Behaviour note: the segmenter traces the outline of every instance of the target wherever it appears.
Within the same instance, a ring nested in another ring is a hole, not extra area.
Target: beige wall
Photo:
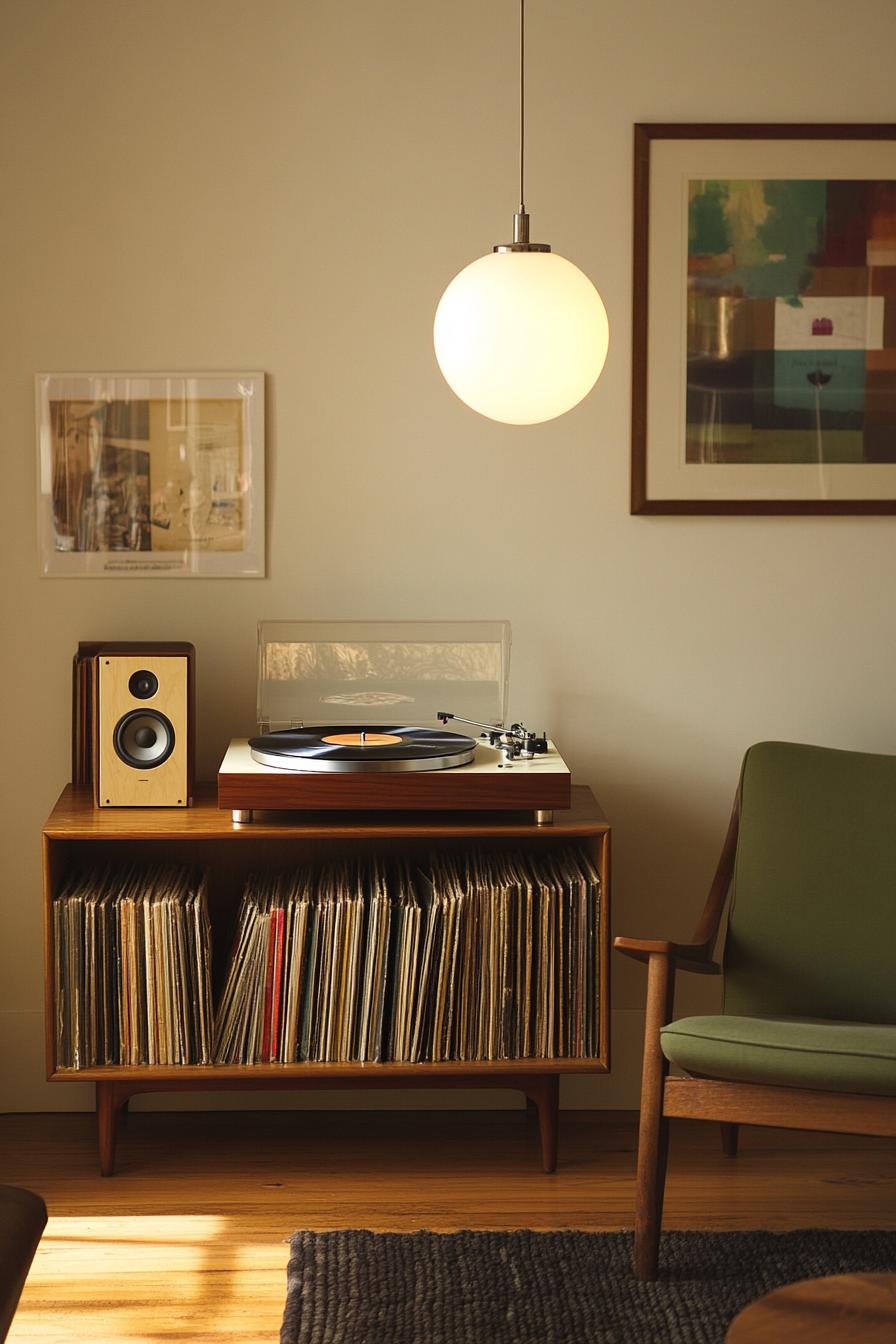
[[[513,625],[512,713],[551,728],[581,782],[592,784],[615,825],[614,927],[633,933],[686,935],[713,867],[744,746],[766,736],[894,751],[895,523],[886,519],[632,519],[628,513],[632,123],[638,120],[890,120],[896,13],[892,0],[853,0],[846,24],[814,0],[753,0],[748,4],[530,0],[528,186],[534,233],[582,266],[600,286],[611,320],[611,352],[601,383],[584,404],[556,423],[519,429],[489,423],[461,406],[441,380],[431,348],[431,319],[442,288],[458,269],[508,234],[515,201],[515,3],[506,0],[2,0],[2,462],[4,797],[0,1002],[0,1104],[17,1109],[86,1104],[90,1093],[42,1084],[39,828],[68,772],[70,658],[79,637],[192,639],[198,647],[201,766],[211,776],[229,737],[253,726],[255,623],[259,617],[508,617]],[[265,581],[63,581],[38,578],[32,377],[36,369],[263,369],[268,373],[269,577]],[[641,973],[615,964],[615,1078],[569,1091],[570,1102],[632,1103]]]

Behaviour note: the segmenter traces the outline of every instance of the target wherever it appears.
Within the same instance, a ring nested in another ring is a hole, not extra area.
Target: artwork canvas
[[[690,180],[688,186],[687,461],[735,463],[896,462],[896,182],[793,180]]]
[[[43,573],[54,575],[258,576],[264,573],[263,375],[38,375],[38,435],[40,459],[40,518]]]
[[[633,512],[887,512],[896,510],[896,157],[891,137],[861,139],[862,128],[844,128],[844,139],[825,126],[799,143],[804,128],[648,127],[646,144],[655,157],[640,165],[642,247],[636,261],[635,368]]]

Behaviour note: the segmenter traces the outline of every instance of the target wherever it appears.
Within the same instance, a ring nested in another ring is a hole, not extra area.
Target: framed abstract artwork
[[[654,125],[635,126],[632,484],[631,512],[639,514],[896,514],[896,125]]]
[[[38,522],[42,574],[46,576],[94,577],[261,577],[265,572],[264,374],[256,373],[48,373],[36,375],[38,462]]]

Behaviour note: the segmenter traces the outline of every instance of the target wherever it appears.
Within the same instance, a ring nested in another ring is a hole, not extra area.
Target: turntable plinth
[[[571,773],[555,747],[530,761],[519,761],[508,767],[502,764],[501,752],[485,744],[478,745],[474,760],[457,768],[379,774],[323,773],[282,770],[253,761],[246,739],[233,740],[218,773],[218,808],[244,813],[256,810],[272,810],[519,811],[542,813],[569,808],[571,800]]]

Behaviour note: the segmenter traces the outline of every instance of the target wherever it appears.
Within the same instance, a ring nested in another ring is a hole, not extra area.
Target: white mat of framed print
[[[896,513],[896,125],[638,125],[635,140],[635,218],[632,505],[633,513]]]
[[[264,374],[254,373],[42,373],[36,379],[39,534],[42,573],[47,576],[96,577],[261,577],[265,574]]]

